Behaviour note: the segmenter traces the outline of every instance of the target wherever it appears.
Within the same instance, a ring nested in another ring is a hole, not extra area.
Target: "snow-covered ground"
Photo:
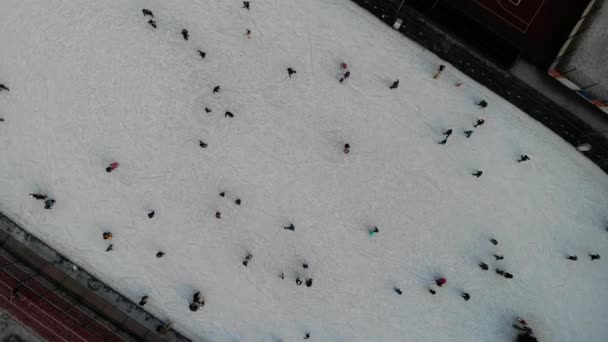
[[[93,274],[137,302],[145,293],[151,297],[146,308],[163,319],[176,321],[176,328],[195,340],[224,341],[300,340],[308,330],[313,341],[508,341],[516,334],[511,326],[514,316],[525,316],[542,341],[605,341],[608,335],[608,262],[608,178],[601,170],[557,136],[502,99],[449,66],[437,81],[431,76],[442,61],[347,0],[255,0],[247,12],[237,0],[58,1],[5,0],[0,3],[0,81],[11,89],[0,94],[0,194],[0,210]],[[34,192],[48,193],[58,201],[51,211],[26,194]],[[207,299],[203,311],[191,312],[187,305],[196,289]],[[348,62],[352,75],[344,84],[337,83],[340,61]],[[439,274],[449,281],[434,297],[427,290]],[[468,139],[462,134],[481,116],[487,121]],[[112,231],[114,251],[106,253],[102,232]],[[153,10],[158,28],[152,29],[140,9]],[[447,145],[438,145],[443,129],[455,130]],[[313,287],[296,286],[295,277],[313,277]],[[496,266],[515,275],[508,280],[494,273]],[[484,97],[491,105],[483,111],[473,104]],[[103,169],[113,160],[121,163],[112,174]],[[529,155],[532,161],[515,163],[521,152]],[[597,252],[605,258],[591,263],[589,252]],[[395,78],[402,80],[398,90],[387,89]],[[579,255],[577,263],[564,259],[567,252]],[[370,238],[368,228],[377,225],[381,233]],[[247,268],[241,262],[248,252],[254,256]],[[179,31],[187,27],[191,39],[184,41]],[[484,272],[476,264],[486,261],[492,269]],[[344,142],[352,146],[348,156],[341,152]],[[470,175],[475,169],[484,170],[481,179]],[[459,296],[463,290],[472,296],[467,303]],[[504,254],[505,260],[494,262],[493,253]],[[295,233],[281,228],[293,221]],[[220,94],[211,94],[215,85],[222,85]],[[160,249],[167,254],[159,260],[154,256]],[[392,290],[396,285],[404,291],[400,297]],[[253,32],[250,40],[243,35],[248,27]],[[146,215],[151,208],[157,213],[151,220]],[[298,72],[289,79],[287,66]],[[203,61],[195,50],[208,53]],[[236,117],[224,118],[227,109]],[[496,237],[497,247],[487,242]]]

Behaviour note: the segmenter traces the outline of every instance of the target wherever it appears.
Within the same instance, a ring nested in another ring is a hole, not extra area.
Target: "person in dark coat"
[[[291,225],[284,227],[285,230],[288,230],[295,231],[295,226],[293,224],[289,224]]]
[[[155,215],[155,211],[153,210],[151,210],[147,215],[149,219],[152,219]]]
[[[484,124],[485,122],[485,120],[483,119],[479,119],[475,122],[477,123],[472,126],[475,127],[475,128]]]
[[[235,202],[236,205],[241,205],[242,202],[241,199],[236,199]]]
[[[517,160],[518,163],[522,163],[521,162],[530,160],[530,159],[527,155],[523,154],[519,157],[521,158]]]
[[[217,219],[221,219],[221,214],[218,210],[215,215],[215,216]]]
[[[479,265],[479,267],[483,270],[487,270],[489,269],[487,264],[483,262],[482,261]]]
[[[252,255],[250,254],[248,254],[245,258],[243,262],[241,263],[246,267],[247,267],[249,262],[252,258]]]
[[[453,131],[452,129],[449,129],[445,131],[441,134],[445,135],[445,139],[438,143],[440,144],[446,144],[450,135],[451,135]]]
[[[160,251],[158,253],[157,251],[156,257],[158,258],[162,258],[165,254],[164,252]]]
[[[7,91],[11,90],[6,86],[4,84],[0,84],[0,92],[5,91],[9,92]]]
[[[287,67],[288,76],[291,78],[293,74],[296,74],[296,72],[293,68],[289,67],[288,69]]]
[[[149,16],[153,18],[154,16],[152,12],[153,11],[151,11],[147,9],[142,9],[142,12],[144,16]]]
[[[566,258],[573,261],[577,261],[578,259],[579,258],[575,255],[570,255]]]
[[[397,79],[397,80],[393,82],[393,83],[390,87],[390,89],[394,89],[398,88],[399,84],[399,79]]]
[[[429,292],[433,295],[437,294],[436,293],[436,291],[432,289],[429,289]]]
[[[348,154],[350,150],[350,145],[349,143],[345,143],[344,145],[343,152],[346,154]]]
[[[148,25],[149,23],[153,28],[157,28],[156,21],[151,19],[148,21]]]
[[[46,200],[47,198],[47,196],[46,195],[31,193],[33,194],[29,194],[29,195],[38,200]]]
[[[483,171],[479,170],[478,170],[472,174],[474,176],[478,178],[483,174]]]
[[[402,292],[400,288],[396,287],[395,286],[394,290],[397,294],[402,295]]]
[[[197,50],[197,51],[202,59],[205,59],[206,55],[206,53],[200,50]]]
[[[106,252],[108,252],[113,250],[113,244],[111,244],[107,247]]]
[[[307,287],[311,287],[313,282],[313,279],[311,278],[307,278],[309,279],[306,279],[305,283]]]
[[[250,10],[250,2],[248,1],[243,1],[243,7],[241,8],[244,8],[248,10]]]
[[[298,277],[296,279],[296,283],[298,286],[302,284],[302,280]]]
[[[496,239],[492,238],[488,240],[492,243],[492,244],[496,246],[498,243],[498,241]]]
[[[220,192],[219,195],[221,197],[225,197],[225,192]]]
[[[56,201],[53,199],[47,199],[46,198],[45,203],[44,209],[52,209],[52,208],[54,205]]]
[[[188,41],[189,37],[189,34],[187,30],[186,29],[182,29],[181,33],[184,39],[184,40]]]
[[[465,131],[464,132],[465,136],[468,138],[470,138],[473,133],[475,132],[471,130],[467,130]]]
[[[589,254],[590,257],[592,261],[595,260],[596,260],[600,259],[600,255],[596,253],[597,254]]]
[[[310,333],[308,332],[306,332],[304,336],[305,341],[306,340],[310,338]]]
[[[470,297],[469,293],[463,292],[461,295],[462,298],[466,301],[467,301],[471,298]]]
[[[350,77],[350,71],[346,71],[342,77],[340,78],[339,82],[341,83]]]
[[[206,148],[208,147],[207,143],[203,142],[204,141],[199,140],[199,146],[202,148]]]
[[[140,306],[142,306],[146,305],[149,297],[146,295],[142,297],[139,303]]]
[[[374,237],[379,231],[378,227],[376,226],[373,227],[373,228],[369,230],[369,235],[372,237]]]
[[[206,107],[204,108],[206,109],[204,109],[206,113],[211,113],[212,111],[210,108]]]
[[[504,276],[505,272],[499,269],[496,269],[495,272],[500,275]]]
[[[305,263],[303,263],[302,266],[304,269],[308,269],[309,265]]]
[[[281,279],[284,279],[284,274],[282,271],[279,275],[280,280]]]
[[[220,86],[218,85],[213,88],[213,93],[218,93],[220,90]]]
[[[505,258],[503,257],[505,256],[501,255],[494,254],[494,256],[497,261],[499,260],[503,260]]]
[[[475,104],[482,108],[486,108],[488,104],[485,100],[482,100],[478,102]]]
[[[226,111],[225,113],[225,117],[233,118],[234,117],[233,113],[229,112],[231,111]]]
[[[445,68],[445,66],[444,65],[440,65],[438,69],[433,78],[436,79],[437,79],[442,72]]]

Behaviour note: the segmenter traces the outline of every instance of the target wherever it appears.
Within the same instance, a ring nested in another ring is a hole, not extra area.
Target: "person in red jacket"
[[[114,162],[113,162],[106,168],[106,172],[111,172],[117,168],[118,168],[119,164],[120,163]]]
[[[435,280],[436,285],[440,287],[441,287],[445,284],[447,283],[447,279],[442,277],[443,278],[439,278]]]

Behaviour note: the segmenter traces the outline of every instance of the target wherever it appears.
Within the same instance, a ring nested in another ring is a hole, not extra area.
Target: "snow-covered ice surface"
[[[195,340],[226,341],[300,340],[307,330],[316,341],[508,341],[516,334],[510,325],[515,316],[525,316],[542,341],[606,341],[608,304],[608,178],[601,170],[557,136],[519,110],[449,66],[437,81],[431,76],[442,61],[347,0],[256,0],[248,13],[237,0],[60,1],[5,0],[0,3],[0,81],[11,88],[0,96],[0,176],[0,210],[99,278],[137,302],[144,293],[151,297],[146,308],[163,319],[176,321],[176,328]],[[53,210],[44,210],[42,202],[26,196],[32,192],[50,193],[57,201]],[[476,266],[481,260],[515,274],[510,281]],[[196,289],[207,299],[204,309],[193,314],[187,304]],[[446,276],[449,282],[432,297],[427,291],[436,275]],[[343,84],[337,83],[340,62],[347,61],[353,75]],[[487,121],[468,140],[462,134],[480,116]],[[150,28],[140,9],[153,10],[159,29]],[[114,251],[106,253],[107,242],[100,237],[105,230],[114,233]],[[313,287],[295,286],[295,276],[313,277]],[[455,130],[447,145],[436,144],[447,127]],[[491,104],[483,113],[473,103],[483,97]],[[110,174],[103,170],[113,160],[121,166]],[[592,263],[586,253],[598,252],[605,258]],[[533,160],[519,164],[514,162],[521,152]],[[367,230],[376,224],[381,232],[371,239]],[[578,253],[579,262],[565,260],[565,253]],[[248,252],[254,256],[246,269],[241,262]],[[399,89],[387,88],[394,78],[402,80]],[[186,43],[179,33],[187,27],[191,38]],[[458,296],[465,289],[472,297],[467,303]],[[485,171],[480,179],[470,176],[475,168]],[[342,154],[343,143],[351,143],[351,154]],[[298,70],[292,79],[287,78],[286,67]],[[492,261],[494,252],[505,255],[504,261]],[[198,56],[197,48],[208,52],[205,61]],[[295,233],[281,228],[293,221]],[[223,88],[219,95],[210,92],[216,84]],[[161,260],[154,257],[158,249],[167,253]],[[152,220],[145,215],[150,208],[157,212]],[[500,242],[496,247],[487,242],[492,236]],[[231,119],[223,117],[227,109],[236,115]],[[252,39],[244,37],[246,28],[252,29]],[[396,285],[404,291],[400,297],[392,289]],[[200,149],[199,138],[210,146]]]

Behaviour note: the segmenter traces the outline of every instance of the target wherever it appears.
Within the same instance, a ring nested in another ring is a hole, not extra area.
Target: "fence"
[[[490,89],[516,106],[552,130],[574,146],[589,144],[592,148],[584,154],[608,174],[608,139],[600,132],[589,126],[575,115],[564,109],[533,88],[498,66],[489,61],[471,47],[467,46],[440,28],[414,9],[408,6],[406,1],[376,0],[351,0],[370,12],[390,26],[394,25],[396,19],[402,19],[402,23],[397,30],[453,65],[473,79]]]
[[[156,333],[156,328],[165,324],[144,311],[138,306],[97,280],[65,258],[55,252],[39,240],[27,233],[0,213],[0,307],[16,319],[32,329],[46,341],[166,341],[185,342],[190,341],[173,330],[163,336]]]

